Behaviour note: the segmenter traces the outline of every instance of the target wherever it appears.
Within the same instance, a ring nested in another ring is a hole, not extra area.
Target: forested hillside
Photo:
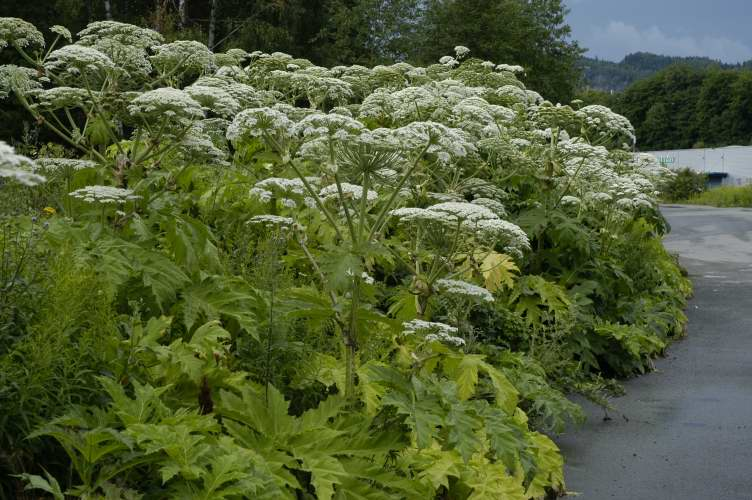
[[[587,103],[608,105],[628,118],[634,125],[640,150],[652,150],[703,147],[717,147],[729,145],[748,145],[752,143],[752,71],[745,69],[724,69],[717,67],[701,69],[683,65],[675,65],[633,84],[621,93],[615,94],[593,91],[583,93],[581,97]]]
[[[583,57],[581,61],[583,72],[583,83],[585,88],[610,92],[618,92],[622,91],[635,82],[647,78],[672,65],[682,65],[696,69],[718,68],[723,69],[737,69],[748,68],[752,67],[752,61],[748,61],[741,64],[726,64],[719,61],[704,57],[679,57],[659,55],[650,53],[639,52],[627,55],[621,62],[615,62],[593,58]]]

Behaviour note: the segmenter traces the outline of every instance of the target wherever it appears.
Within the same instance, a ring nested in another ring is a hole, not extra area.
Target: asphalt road
[[[679,254],[694,283],[695,294],[687,310],[689,320],[688,337],[670,347],[666,358],[656,361],[657,372],[626,382],[627,395],[613,401],[618,410],[605,422],[603,410],[587,405],[588,421],[583,427],[561,437],[558,442],[566,458],[567,489],[579,493],[582,500],[748,500],[752,499],[752,209],[723,209],[689,206],[667,206],[662,208],[673,229],[664,242],[668,249]]]

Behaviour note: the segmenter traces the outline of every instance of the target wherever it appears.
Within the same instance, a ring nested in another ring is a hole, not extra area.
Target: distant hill
[[[636,81],[646,78],[670,66],[679,64],[689,66],[698,69],[705,69],[711,67],[717,67],[725,69],[752,69],[752,61],[747,61],[741,64],[727,64],[720,61],[704,57],[682,57],[666,56],[643,52],[628,54],[620,63],[592,58],[583,57],[581,63],[583,68],[584,84],[586,88],[597,90],[620,92]]]

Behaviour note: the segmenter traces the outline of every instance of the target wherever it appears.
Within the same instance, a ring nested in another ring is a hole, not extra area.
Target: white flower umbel
[[[77,44],[91,46],[103,39],[112,39],[124,45],[130,45],[145,49],[163,43],[164,39],[162,35],[153,30],[130,24],[113,21],[97,21],[87,25],[87,27],[78,33],[79,40]]]
[[[613,197],[609,193],[603,192],[591,192],[586,194],[586,196],[588,199],[598,203],[607,203],[612,201]]]
[[[37,166],[47,171],[61,171],[68,170],[75,171],[94,167],[98,164],[92,160],[60,158],[40,158],[36,160]]]
[[[300,200],[307,207],[315,206],[315,200],[307,195],[309,194],[302,180],[298,178],[291,179],[273,177],[257,182],[255,186],[249,191],[250,195],[255,197],[263,202],[268,202],[275,198],[279,198],[283,205],[289,208],[293,208],[297,207]],[[316,186],[320,183],[320,179],[316,177],[307,177],[306,179],[309,185]]]
[[[493,199],[487,198],[475,198],[471,203],[477,205],[481,206],[490,210],[499,217],[505,217],[507,214],[505,207],[502,203]]]
[[[351,117],[340,114],[331,114],[315,113],[303,118],[294,128],[296,134],[306,138],[314,138],[324,136],[332,137],[336,139],[345,140],[354,135],[358,135],[365,127],[362,123]]]
[[[251,108],[240,112],[235,117],[227,130],[227,139],[234,143],[236,143],[246,137],[260,137],[266,134],[272,137],[283,139],[287,139],[291,138],[293,132],[294,122],[282,112],[275,109],[267,108]]]
[[[92,102],[86,89],[63,86],[43,89],[33,90],[27,94],[37,102],[31,106],[51,111],[64,108],[73,108],[82,107]],[[93,96],[99,94],[94,91]]]
[[[403,323],[403,333],[408,335],[415,334],[422,334],[443,332],[450,335],[458,333],[458,329],[447,324],[436,322],[432,322],[416,319]]]
[[[458,60],[451,56],[444,56],[439,59],[439,63],[442,65],[452,68],[460,64]]]
[[[580,204],[581,202],[580,198],[575,196],[570,195],[566,195],[562,197],[560,201],[561,205],[566,206],[576,206]]]
[[[438,161],[445,164],[449,163],[453,160],[461,159],[475,152],[476,148],[471,140],[464,131],[448,127],[442,124],[433,122],[414,122],[393,131],[395,136],[400,141],[403,148],[415,152],[420,151],[428,145],[427,153],[435,155]]]
[[[188,161],[194,163],[202,163],[223,166],[229,166],[229,162],[226,160],[227,152],[215,145],[209,132],[211,127],[202,121],[198,121],[187,131],[180,142],[179,150],[183,157],[184,161]]]
[[[614,112],[610,109],[601,105],[590,105],[582,108],[577,113],[591,130],[595,131],[598,137],[613,137],[611,138],[626,137],[630,142],[630,144],[634,144],[636,140],[634,128],[627,118]]]
[[[116,204],[122,204],[131,201],[135,201],[141,197],[135,194],[132,190],[109,186],[97,185],[92,185],[74,191],[70,193],[71,197],[76,198],[89,203]]]
[[[152,66],[147,57],[147,53],[145,49],[137,45],[125,44],[113,39],[107,38],[103,38],[94,43],[91,47],[107,55],[113,62],[119,71],[123,71],[128,78],[120,79],[121,84],[128,86],[130,88],[136,88],[140,87],[139,83],[147,80],[152,72]]]
[[[496,241],[502,242],[505,250],[516,257],[520,257],[523,252],[530,249],[530,244],[528,236],[518,225],[502,219],[485,219],[470,223],[466,223],[465,226],[469,226],[476,234],[480,239],[491,242]]]
[[[292,178],[294,179],[272,177],[263,180],[256,183],[255,188],[273,192],[277,195],[297,195],[302,196],[307,193],[305,186],[302,180],[298,178]]]
[[[363,196],[364,188],[361,186],[348,183],[341,183],[340,186],[344,197],[358,202]],[[337,184],[333,184],[323,188],[319,193],[319,197],[323,199],[335,199],[339,197],[339,193]],[[368,202],[375,201],[378,197],[378,192],[369,189],[366,194],[366,198]]]
[[[427,321],[417,319],[403,323],[403,334],[408,335],[423,335],[426,342],[439,341],[459,347],[465,344],[465,340],[460,337],[456,336],[458,329],[449,325],[443,323]]]
[[[14,149],[3,141],[0,141],[0,178],[8,179],[12,179],[26,186],[32,186],[43,183],[47,180],[43,177],[28,170],[34,167],[34,162],[25,156],[16,154]]]
[[[230,119],[241,110],[241,104],[224,89],[220,87],[213,87],[192,85],[185,88],[185,92],[189,95],[203,107],[205,111],[213,113],[218,116]]]
[[[153,90],[144,93],[135,98],[128,107],[129,114],[148,122],[161,122],[166,120],[171,125],[188,126],[194,121],[204,117],[201,106],[187,93],[181,90],[167,87]]]
[[[13,65],[0,65],[0,100],[7,98],[11,92],[18,92],[22,94],[27,94],[32,91],[37,92],[41,87],[41,83],[37,81],[38,75],[37,71],[31,68],[21,67]]]
[[[464,46],[455,46],[454,49],[455,54],[457,58],[457,59],[461,59],[465,57],[470,53],[470,49]]]
[[[51,32],[56,34],[62,37],[71,44],[72,41],[72,35],[70,31],[66,28],[62,26],[58,25],[53,25],[50,29]]]
[[[524,70],[525,71],[523,67],[518,65],[500,64],[496,65],[496,70],[499,71],[514,73],[514,74],[519,73],[524,73]]]
[[[12,17],[0,17],[0,51],[9,45],[15,45],[23,49],[30,47],[44,48],[45,44],[43,35],[38,31],[34,25],[21,19]]]
[[[446,202],[431,206],[427,209],[434,212],[440,212],[446,214],[452,218],[464,221],[475,222],[482,220],[493,219],[498,219],[498,216],[491,210],[483,206],[471,203],[463,202]]]
[[[478,204],[463,202],[444,202],[429,207],[425,209],[413,207],[409,207],[392,210],[389,215],[398,219],[403,223],[411,223],[420,225],[439,224],[450,229],[457,229],[470,234],[479,240],[492,245],[498,243],[502,244],[505,250],[516,257],[521,257],[523,252],[530,249],[529,239],[524,231],[517,225],[502,219],[490,208]]]
[[[214,54],[209,50],[207,46],[197,41],[191,40],[181,40],[170,43],[153,47],[155,54],[150,59],[153,67],[162,73],[192,72],[203,73],[211,72],[215,67]]]
[[[441,294],[460,299],[464,299],[472,301],[487,302],[493,302],[494,298],[490,291],[484,288],[464,281],[448,279],[440,279],[435,282],[435,287]]]
[[[108,71],[115,71],[116,67],[110,58],[102,52],[94,48],[75,44],[65,46],[52,52],[47,59],[44,64],[46,70],[56,74],[63,79],[75,79],[82,78],[93,84],[100,82]]]
[[[528,102],[528,96],[525,90],[517,86],[511,85],[505,85],[496,89],[495,93],[497,97],[501,98],[504,103],[509,105],[517,103],[527,106]]]
[[[268,228],[288,228],[294,225],[295,222],[293,218],[281,216],[268,214],[258,215],[251,218],[247,223],[253,225],[261,225]]]

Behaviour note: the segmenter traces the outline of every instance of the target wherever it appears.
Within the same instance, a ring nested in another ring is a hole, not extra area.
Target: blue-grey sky
[[[752,59],[752,0],[564,0],[571,11],[567,19],[573,30],[573,35],[588,51],[588,56],[618,61],[631,52],[644,51],[675,56],[704,56],[728,62],[737,62]]]

